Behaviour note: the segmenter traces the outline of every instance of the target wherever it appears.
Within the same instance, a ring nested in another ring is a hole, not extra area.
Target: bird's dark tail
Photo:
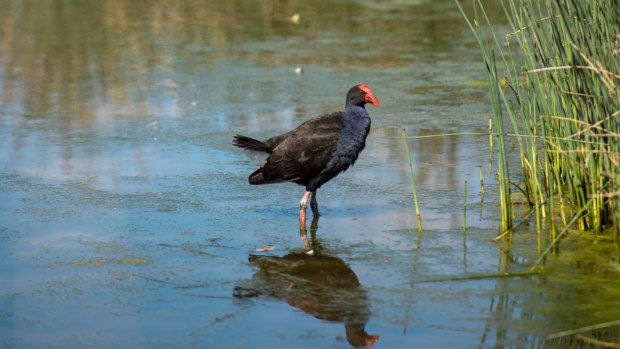
[[[249,179],[249,184],[254,185],[266,184],[266,182],[262,172],[263,168],[261,167],[250,175],[248,179]]]
[[[235,135],[233,138],[233,145],[242,148],[254,151],[264,152],[271,153],[273,149],[265,143],[252,138],[240,135]]]

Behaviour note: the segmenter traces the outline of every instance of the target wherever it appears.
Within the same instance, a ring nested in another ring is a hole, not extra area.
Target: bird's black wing
[[[327,165],[336,152],[340,132],[344,125],[341,116],[342,112],[337,112],[320,116],[307,121],[288,133],[264,142],[268,143],[273,140],[279,142],[272,152],[264,166],[254,173],[262,175],[262,183],[254,183],[256,184],[292,181],[303,184],[319,174]]]

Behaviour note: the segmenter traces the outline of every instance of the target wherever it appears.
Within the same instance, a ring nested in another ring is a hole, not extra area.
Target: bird
[[[317,190],[323,185],[354,164],[360,153],[365,147],[371,124],[371,119],[365,108],[366,103],[379,107],[380,102],[368,85],[363,83],[351,87],[347,93],[344,111],[334,112],[317,116],[304,122],[291,131],[261,141],[238,134],[233,137],[233,145],[244,149],[250,157],[260,163],[261,167],[249,175],[248,180],[250,185],[257,185],[290,182],[305,186],[305,192],[300,201],[299,220],[301,227],[305,228],[306,216],[306,208],[309,200],[314,217],[319,217],[317,197]]]

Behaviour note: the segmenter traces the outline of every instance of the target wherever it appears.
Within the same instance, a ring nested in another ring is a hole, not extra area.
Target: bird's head
[[[346,99],[346,106],[355,105],[363,107],[367,103],[377,106],[380,105],[379,101],[372,91],[368,85],[364,84],[361,84],[354,86],[348,91]]]

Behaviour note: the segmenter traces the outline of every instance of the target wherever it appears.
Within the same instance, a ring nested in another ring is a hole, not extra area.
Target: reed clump
[[[480,46],[487,73],[498,147],[498,172],[503,218],[503,229],[508,230],[512,224],[510,191],[516,182],[511,176],[522,181],[518,189],[525,193],[535,212],[537,225],[553,211],[559,211],[564,224],[572,217],[580,229],[598,232],[607,225],[619,224],[620,167],[620,0],[552,0],[548,1],[510,0],[501,1],[511,29],[507,35],[498,35],[479,0],[473,0],[473,16],[467,16],[459,5]],[[504,141],[507,126],[512,128],[520,154],[520,171],[516,174],[508,171]]]

